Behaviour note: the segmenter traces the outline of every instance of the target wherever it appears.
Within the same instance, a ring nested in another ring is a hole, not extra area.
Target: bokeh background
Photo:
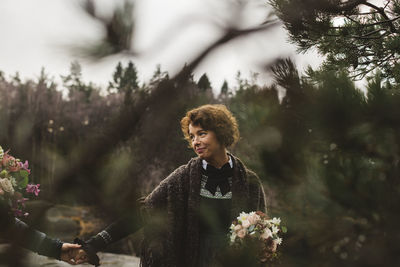
[[[137,198],[148,193],[175,168],[187,162],[194,154],[187,146],[180,131],[179,121],[188,109],[207,103],[221,103],[227,105],[239,121],[241,141],[231,150],[261,177],[268,199],[268,214],[281,218],[288,228],[282,247],[278,266],[394,266],[400,262],[398,219],[400,189],[399,182],[400,59],[400,4],[398,0],[375,1],[355,0],[272,0],[268,2],[250,1],[192,2],[195,11],[186,12],[184,1],[170,1],[168,8],[155,0],[153,10],[138,1],[123,1],[113,5],[95,1],[75,1],[69,12],[76,15],[77,21],[71,20],[72,31],[81,32],[83,40],[57,39],[57,28],[51,28],[57,53],[49,52],[52,58],[60,56],[57,60],[40,69],[32,53],[25,54],[25,47],[21,45],[18,55],[27,61],[12,60],[1,51],[0,94],[0,144],[19,158],[29,160],[34,182],[42,184],[40,198],[30,202],[31,215],[26,219],[31,225],[67,240],[77,236],[86,238],[134,207]],[[111,252],[137,254],[140,237],[140,233],[109,248]],[[23,7],[13,8],[10,2],[6,1],[0,5],[16,12],[7,15],[20,17],[18,12],[27,12]],[[54,13],[39,18],[46,24],[53,25]],[[152,25],[164,25],[150,37],[142,32],[152,29]],[[92,25],[93,35],[85,35],[85,22]],[[5,24],[3,15],[1,22],[7,33],[19,34]],[[28,78],[32,69],[28,65],[37,66],[37,73]],[[20,36],[19,40],[30,47],[31,41]],[[165,26],[166,17],[175,18]],[[33,11],[41,6],[31,3]],[[297,46],[298,55],[292,53]]]

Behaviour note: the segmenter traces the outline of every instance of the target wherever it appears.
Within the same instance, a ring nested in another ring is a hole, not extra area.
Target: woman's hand
[[[65,243],[64,242],[61,248],[61,252],[60,259],[72,265],[80,264],[76,261],[76,257],[81,249],[81,245],[77,244]]]
[[[96,250],[93,246],[86,242],[78,238],[75,238],[74,242],[81,245],[82,246],[75,255],[74,261],[76,264],[87,263],[91,264],[95,266],[100,266],[100,261]]]
[[[79,249],[79,250],[74,259],[74,261],[77,263],[75,264],[79,264],[88,263],[89,262],[87,254],[83,249]]]

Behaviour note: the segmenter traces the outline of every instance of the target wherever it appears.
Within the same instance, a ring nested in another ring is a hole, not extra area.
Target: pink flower
[[[39,186],[41,185],[39,184],[35,185],[31,184],[28,184],[26,188],[26,192],[35,194],[35,196],[39,196],[38,195],[40,191]]]
[[[248,228],[250,225],[249,219],[248,221],[247,219],[242,221],[242,225],[244,228]]]
[[[9,155],[7,150],[7,152],[5,152],[3,157],[2,164],[8,171],[12,172],[16,172],[20,170],[21,168],[20,164],[18,162],[14,157]]]
[[[237,232],[237,236],[240,238],[244,238],[244,237],[246,234],[246,230],[244,229],[242,229]]]
[[[234,227],[234,229],[236,232],[242,229],[242,225],[238,224]]]
[[[19,200],[18,198],[17,203],[23,205],[21,206],[25,208],[25,202],[30,199],[26,198],[22,198],[20,199]]]
[[[27,168],[29,168],[29,164],[27,160],[26,159],[25,163],[19,162],[21,169],[26,170],[30,175],[30,170]]]
[[[2,188],[0,186],[0,196],[5,194],[4,193],[4,192]]]
[[[254,213],[250,215],[248,219],[251,225],[255,225],[257,222],[258,221],[260,220],[260,216]]]
[[[270,229],[268,228],[267,227],[264,231],[264,232],[260,237],[265,240],[271,237],[272,237],[272,233]]]

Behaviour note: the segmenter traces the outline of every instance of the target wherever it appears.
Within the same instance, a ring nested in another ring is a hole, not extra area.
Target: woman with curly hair
[[[85,251],[81,250],[79,262],[87,261],[87,256],[93,257],[92,252],[101,250],[111,243],[125,236],[143,226],[145,237],[142,244],[141,261],[141,266],[210,266],[227,243],[226,238],[231,223],[240,212],[259,210],[265,212],[266,207],[264,191],[260,180],[255,173],[251,171],[236,157],[227,151],[239,140],[239,133],[237,121],[230,111],[223,105],[204,105],[187,112],[181,121],[181,127],[183,134],[189,145],[197,155],[185,165],[179,167],[160,183],[142,202],[141,212],[137,212],[133,217],[134,222],[124,219],[112,224],[104,230],[84,243]],[[142,218],[141,223],[137,223],[138,216]]]

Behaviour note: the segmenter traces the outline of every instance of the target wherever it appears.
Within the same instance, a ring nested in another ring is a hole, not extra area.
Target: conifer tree
[[[212,89],[211,84],[207,75],[206,74],[205,72],[200,78],[197,84],[201,92],[207,92],[205,91],[210,90]]]

